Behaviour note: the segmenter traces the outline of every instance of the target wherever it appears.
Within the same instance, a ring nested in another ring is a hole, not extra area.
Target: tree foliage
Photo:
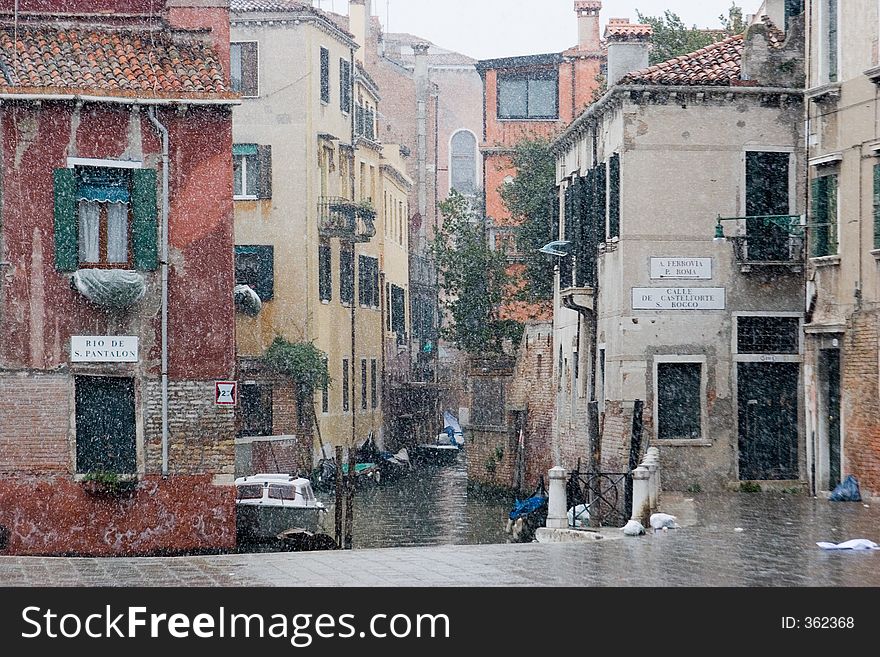
[[[555,158],[550,149],[550,141],[537,139],[520,141],[516,146],[512,161],[517,176],[510,182],[504,183],[500,191],[503,202],[518,224],[515,234],[517,249],[525,264],[524,279],[520,295],[529,301],[553,298],[554,265],[545,255],[538,253],[538,249],[556,239],[558,207],[555,173]]]
[[[653,27],[652,45],[648,63],[652,65],[693,52],[733,34],[740,34],[745,28],[742,9],[733,3],[726,16],[719,16],[723,28],[716,30],[701,30],[695,25],[688,27],[677,14],[669,10],[665,11],[663,16],[646,16],[637,10],[638,21]]]
[[[512,281],[507,270],[507,258],[503,249],[493,250],[489,248],[484,219],[474,215],[468,200],[454,190],[440,205],[443,222],[431,245],[439,274],[440,286],[445,298],[443,302],[448,320],[443,327],[442,335],[457,347],[469,353],[501,353],[506,339],[518,340],[523,326],[516,321],[501,319],[499,310],[511,300]]]

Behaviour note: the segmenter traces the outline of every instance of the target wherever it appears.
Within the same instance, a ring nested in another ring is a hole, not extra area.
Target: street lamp
[[[546,244],[538,250],[541,253],[557,257],[563,257],[568,256],[571,243],[567,240],[555,240],[557,241],[552,241]]]
[[[726,241],[723,229],[722,222],[727,221],[740,221],[744,220],[759,221],[764,227],[772,225],[788,230],[790,235],[802,236],[806,228],[805,219],[805,215],[764,215],[733,217],[723,217],[719,214],[716,219],[715,234],[714,232],[713,242],[718,243],[722,243]]]

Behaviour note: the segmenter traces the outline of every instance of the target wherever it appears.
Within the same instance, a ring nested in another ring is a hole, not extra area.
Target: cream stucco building
[[[236,281],[252,286],[263,301],[258,312],[238,312],[236,322],[241,402],[239,444],[252,446],[241,451],[240,469],[260,469],[257,464],[285,471],[310,468],[323,447],[328,456],[332,446],[357,444],[372,432],[381,442],[383,427],[382,406],[386,348],[392,328],[407,333],[408,317],[392,318],[384,283],[408,292],[406,243],[389,239],[392,229],[400,233],[400,199],[405,200],[410,182],[400,171],[399,146],[383,146],[378,138],[380,92],[361,63],[357,38],[327,14],[303,2],[236,2],[231,3],[232,69],[244,101],[234,115]],[[265,368],[260,358],[278,335],[290,342],[312,342],[326,357],[331,383],[311,400]],[[313,403],[318,431],[314,431],[308,403]]]
[[[581,457],[582,468],[623,473],[635,465],[630,459],[648,444],[661,446],[664,489],[720,489],[742,480],[804,481],[806,474],[802,406],[803,228],[804,191],[798,172],[803,170],[802,128],[803,32],[795,21],[786,36],[769,21],[760,21],[747,31],[672,61],[631,72],[639,45],[626,31],[607,31],[610,90],[570,125],[554,144],[562,218],[559,239],[568,241],[568,255],[559,258],[554,314],[557,462],[572,468]],[[633,417],[642,408],[641,445],[633,441]]]
[[[806,358],[807,422],[810,474],[817,491],[830,490],[848,474],[856,475],[864,493],[880,494],[880,400],[878,396],[878,306],[880,295],[880,136],[877,123],[880,56],[878,49],[880,14],[877,0],[812,0],[807,2],[808,40],[807,120],[810,186],[810,255],[807,285]]]

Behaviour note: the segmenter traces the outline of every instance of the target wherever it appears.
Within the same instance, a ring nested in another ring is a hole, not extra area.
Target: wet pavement
[[[865,552],[826,552],[815,546],[817,541],[841,542],[853,538],[865,538],[880,543],[880,504],[836,503],[783,493],[735,493],[720,495],[694,495],[695,523],[680,529],[653,533],[642,537],[557,544],[440,545],[436,546],[301,553],[246,554],[166,558],[60,558],[0,557],[0,585],[17,586],[543,586],[880,586],[880,550]]]

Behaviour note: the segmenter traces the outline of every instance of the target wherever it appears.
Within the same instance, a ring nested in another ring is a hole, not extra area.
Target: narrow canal
[[[455,464],[443,466],[420,466],[408,476],[395,481],[357,490],[354,504],[353,537],[353,549],[452,544],[486,544],[507,542],[505,523],[513,502],[513,496],[509,494],[489,493],[484,490],[468,488],[466,453],[462,453]],[[320,492],[316,495],[329,507],[323,522],[327,533],[333,535],[335,501],[333,492]]]

